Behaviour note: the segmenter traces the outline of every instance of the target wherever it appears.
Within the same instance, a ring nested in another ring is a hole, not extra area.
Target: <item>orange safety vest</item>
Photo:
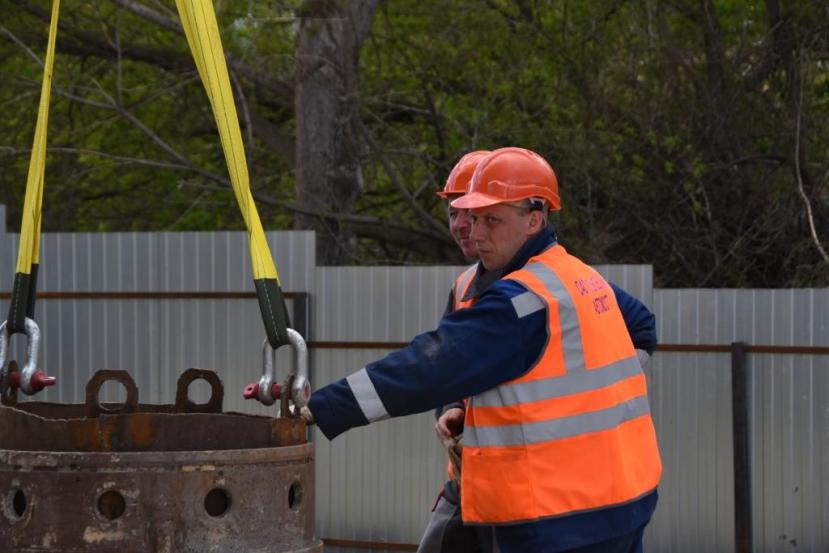
[[[547,307],[548,342],[539,359],[524,375],[469,399],[466,411],[461,493],[463,522],[490,524],[526,522],[619,505],[641,498],[655,489],[661,477],[661,462],[647,396],[646,381],[612,289],[598,273],[557,245],[530,259],[524,267],[502,278],[522,283],[529,291],[512,299],[519,317]]]
[[[453,298],[454,302],[453,307],[454,311],[456,311],[471,306],[475,301],[471,299],[463,302],[462,298],[464,297],[473,281],[477,271],[478,265],[477,263],[469,267],[457,276],[453,288]]]
[[[453,311],[457,311],[469,307],[474,304],[475,300],[471,299],[464,301],[462,299],[465,295],[474,279],[477,272],[478,265],[477,263],[470,266],[456,277],[453,289]],[[447,465],[448,480],[457,480],[451,459]]]

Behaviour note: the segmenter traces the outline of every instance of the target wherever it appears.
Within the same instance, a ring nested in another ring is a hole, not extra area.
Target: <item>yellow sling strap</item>
[[[21,214],[21,229],[16,269],[7,321],[0,323],[0,395],[4,401],[13,396],[14,390],[19,389],[25,393],[31,395],[55,383],[55,379],[37,368],[40,331],[34,319],[35,296],[40,243],[42,197],[43,193],[48,119],[56,36],[59,11],[59,0],[53,0],[50,27],[37,120],[29,166],[23,210]],[[20,371],[13,371],[7,361],[10,336],[16,333],[26,333],[28,340],[26,363]]]
[[[287,314],[277,273],[249,187],[249,178],[238,120],[212,2],[199,0],[176,0],[188,41],[214,112],[235,195],[247,227],[254,280],[267,335],[267,345],[274,349],[284,344],[304,347],[304,342],[297,333],[287,328]],[[0,394],[5,398],[11,389],[18,388],[31,395],[56,381],[37,369],[37,354],[40,332],[33,318],[40,240],[42,199],[44,182],[47,128],[60,0],[53,0],[50,28],[38,114],[27,180],[27,185],[21,221],[20,243],[8,319],[0,325]],[[20,374],[6,370],[9,338],[13,333],[26,333],[29,337],[28,360]],[[310,393],[306,377],[299,370],[291,388],[299,407]],[[274,398],[265,393],[265,398],[272,403]]]
[[[49,100],[52,89],[52,69],[55,59],[55,42],[57,35],[60,0],[52,0],[52,21],[49,27],[49,42],[46,48],[46,58],[43,68],[43,83],[40,90],[40,103],[38,107],[34,141],[32,145],[32,155],[29,159],[29,172],[26,181],[26,197],[23,203],[23,211],[20,218],[20,244],[17,253],[17,266],[15,273],[6,331],[10,334],[26,331],[25,325],[26,317],[34,318],[35,300],[35,290],[37,286],[37,268],[40,258],[40,208],[43,201],[43,178],[46,168],[46,132],[49,122]]]
[[[27,184],[21,220],[21,229],[17,262],[6,330],[10,334],[26,332],[25,325],[26,316],[33,320],[37,272],[39,257],[41,222],[41,210],[44,181],[48,119],[55,47],[60,0],[53,0],[49,35],[38,114],[27,178]]]
[[[234,193],[247,227],[254,282],[268,340],[273,349],[289,342],[287,331],[287,315],[278,275],[250,189],[248,169],[236,109],[212,0],[176,0],[177,9],[199,74],[206,90],[216,121]]]

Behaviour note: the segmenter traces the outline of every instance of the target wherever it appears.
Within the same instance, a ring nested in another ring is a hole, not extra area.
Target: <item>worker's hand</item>
[[[465,409],[455,407],[447,410],[440,416],[435,426],[436,433],[441,441],[445,443],[449,442],[453,442],[455,437],[462,433],[465,415]]]
[[[303,406],[300,410],[300,416],[305,422],[309,426],[313,425],[315,421],[312,413],[307,406]]]

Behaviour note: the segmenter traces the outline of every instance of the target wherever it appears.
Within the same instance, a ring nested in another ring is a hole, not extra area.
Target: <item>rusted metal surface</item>
[[[215,372],[201,369],[191,368],[185,371],[178,379],[175,403],[175,410],[179,413],[191,413],[195,412],[208,413],[221,413],[222,409],[224,390],[222,383]],[[205,404],[198,404],[189,399],[188,390],[191,383],[200,379],[204,380],[211,386],[211,397]]]
[[[94,374],[87,384],[86,389],[86,417],[98,417],[101,413],[112,414],[123,414],[135,412],[138,404],[138,388],[128,372],[119,370],[101,370]],[[119,405],[110,406],[100,404],[98,398],[101,387],[106,381],[116,381],[123,385],[126,390],[126,399],[124,403]]]
[[[182,375],[175,405],[146,405],[138,403],[137,390],[128,374],[116,370],[98,374],[90,382],[85,405],[66,405],[36,402],[0,406],[0,550],[12,552],[57,551],[68,553],[152,551],[165,553],[226,552],[322,552],[321,542],[314,537],[313,447],[307,440],[304,422],[292,417],[273,418],[221,412],[221,390],[204,371],[192,370]],[[98,404],[97,392],[106,380],[117,380],[127,388],[127,400],[124,405]],[[205,404],[193,404],[187,397],[187,386],[199,377],[211,383],[213,397]]]

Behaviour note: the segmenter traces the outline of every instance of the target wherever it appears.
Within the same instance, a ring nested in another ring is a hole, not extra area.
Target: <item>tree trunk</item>
[[[296,121],[296,202],[301,208],[322,214],[351,213],[360,192],[361,176],[359,157],[357,84],[360,49],[369,32],[378,0],[310,0],[304,4],[300,17],[297,56],[295,99]],[[317,230],[317,261],[321,264],[342,264],[349,260],[354,234],[347,226],[332,219],[298,214],[295,218],[295,228]]]

